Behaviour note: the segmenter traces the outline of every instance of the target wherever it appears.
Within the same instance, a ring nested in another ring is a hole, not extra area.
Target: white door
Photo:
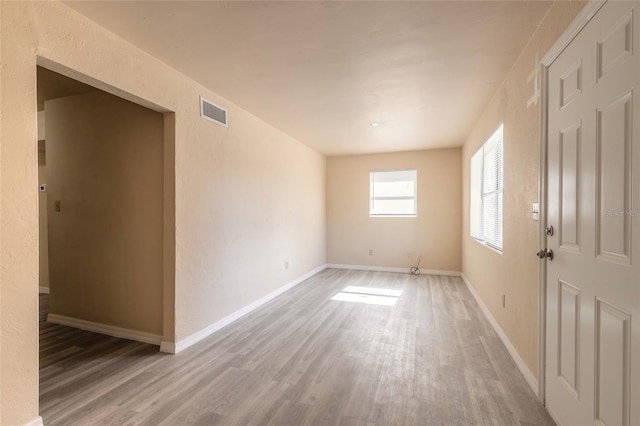
[[[637,56],[640,45],[640,2],[610,1],[604,5],[567,48],[549,67],[548,130],[548,224],[554,227],[554,234],[546,239],[554,257],[547,262],[546,400],[548,408],[561,424],[572,425],[604,424],[609,425],[640,425],[640,63]]]

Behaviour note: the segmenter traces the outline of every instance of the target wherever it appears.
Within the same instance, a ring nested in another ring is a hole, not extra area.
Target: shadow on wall
[[[46,183],[46,192],[41,192],[40,199],[47,207],[41,206],[41,286],[45,287],[47,274],[51,287],[50,314],[53,318],[88,321],[98,325],[113,326],[157,336],[159,345],[163,330],[163,190],[163,158],[164,130],[163,115],[101,91],[93,90],[87,93],[43,101],[46,142],[41,150],[40,183]]]

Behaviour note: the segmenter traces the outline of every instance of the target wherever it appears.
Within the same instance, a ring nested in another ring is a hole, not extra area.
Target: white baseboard
[[[499,325],[470,282],[464,274],[460,275],[488,320],[500,338],[525,379],[536,395],[538,395],[538,380],[528,367],[505,333]]]
[[[162,340],[162,336],[123,328],[70,317],[54,314],[48,314],[47,321],[53,323],[111,336],[121,338],[147,343],[155,345],[160,345]]]
[[[173,354],[177,353],[176,350],[176,344],[173,342],[162,341],[160,344],[160,352],[171,354]]]
[[[389,267],[373,266],[358,265],[342,264],[327,264],[327,268],[340,269],[357,270],[366,271],[387,272],[406,273],[410,273],[410,268]],[[438,270],[428,269],[424,269],[420,268],[421,274],[430,275],[459,276],[461,276],[461,272],[457,271]]]
[[[169,342],[161,342],[160,350],[163,352],[176,354],[191,346],[258,308],[273,299],[327,268],[327,265],[325,264],[297,278],[293,281],[285,285],[231,314],[193,334],[175,343]]]
[[[50,290],[49,287],[45,287],[41,286],[39,288],[39,294],[50,294]]]
[[[24,426],[43,426],[43,421],[42,417],[38,416],[37,418],[25,424]]]

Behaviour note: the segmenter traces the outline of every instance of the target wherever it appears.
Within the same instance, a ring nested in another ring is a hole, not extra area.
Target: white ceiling
[[[71,7],[271,124],[326,155],[398,151],[461,146],[473,125],[550,6],[550,1],[449,1],[403,2],[397,1],[319,2],[313,1],[273,2],[99,1],[67,2]],[[370,122],[381,122],[382,126],[372,127]]]

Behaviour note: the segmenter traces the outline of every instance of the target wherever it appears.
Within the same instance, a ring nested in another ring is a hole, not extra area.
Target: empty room
[[[0,425],[591,425],[640,425],[640,321],[640,199],[640,108],[634,105],[640,78],[639,1],[14,1],[0,0]]]

